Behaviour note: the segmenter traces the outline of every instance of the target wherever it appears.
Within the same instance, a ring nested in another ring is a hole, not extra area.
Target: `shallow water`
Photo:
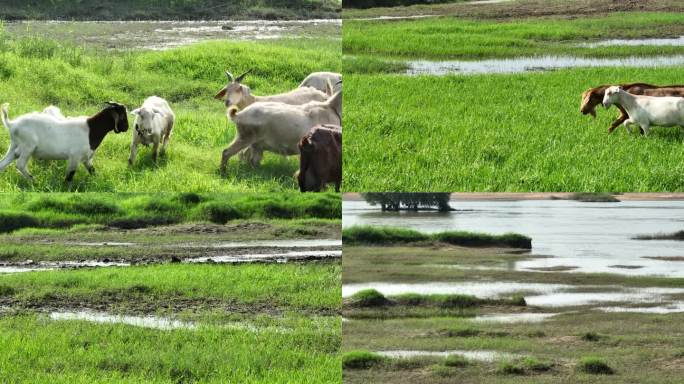
[[[609,46],[641,46],[645,45],[650,46],[680,46],[684,45],[684,35],[677,38],[656,38],[634,39],[613,39],[584,43],[580,44],[580,46],[591,48]]]
[[[408,293],[427,294],[454,294],[471,295],[483,298],[493,298],[506,297],[517,292],[526,292],[540,294],[547,294],[572,289],[572,285],[558,284],[530,283],[504,282],[493,282],[478,282],[444,283],[439,282],[429,283],[399,283],[377,282],[353,284],[343,284],[342,289],[342,297],[348,297],[359,291],[367,289],[375,289],[384,295],[389,296],[394,296]]]
[[[509,314],[494,314],[478,316],[469,320],[479,322],[508,323],[540,323],[554,316],[559,315],[556,313],[513,313]]]
[[[525,296],[526,303],[531,306],[552,307],[563,307],[593,305],[622,302],[639,303],[657,303],[670,301],[668,295],[683,294],[684,289],[668,288],[624,288],[610,292],[557,292],[549,294],[533,296]]]
[[[343,201],[343,226],[360,225],[393,226],[405,227],[427,232],[460,230],[500,234],[508,232],[516,232],[532,237],[532,255],[546,255],[555,257],[538,258],[511,263],[511,269],[550,268],[561,266],[578,267],[565,273],[588,272],[606,272],[624,275],[659,275],[673,277],[684,277],[684,263],[642,258],[660,256],[684,256],[684,242],[669,240],[632,240],[634,236],[642,234],[669,233],[684,229],[684,201],[629,201],[617,203],[586,203],[564,200],[527,200],[523,201],[452,201],[452,206],[460,211],[451,213],[423,212],[384,213],[364,202],[354,201]],[[624,265],[639,266],[644,268],[628,269],[619,267]]]
[[[141,327],[165,330],[178,329],[192,329],[196,327],[193,323],[185,322],[162,317],[150,316],[137,316],[115,315],[99,312],[80,311],[76,312],[53,312],[49,314],[50,319],[55,320],[80,320],[101,323],[118,323]]]
[[[322,251],[310,250],[308,251],[293,251],[278,253],[246,254],[240,255],[230,255],[220,256],[202,257],[184,260],[184,262],[191,263],[233,263],[256,262],[277,262],[282,263],[290,261],[313,260],[334,258],[338,258],[342,256],[342,251],[338,250]]]
[[[677,303],[672,303],[660,306],[650,307],[601,307],[596,309],[604,312],[617,313],[634,313],[657,314],[662,314],[677,313],[684,312],[684,303],[681,302]]]
[[[317,37],[340,38],[341,20],[337,19],[323,20],[311,20],[279,21],[256,20],[190,21],[30,21],[7,23],[4,28],[9,32],[20,36],[33,35],[40,35],[87,45],[116,49],[140,48],[154,50],[163,50],[207,40],[265,40],[285,38],[312,38]]]
[[[20,273],[38,271],[42,271],[49,270],[52,268],[33,267],[11,266],[0,266],[0,274],[5,274]]]
[[[442,76],[452,74],[478,74],[501,73],[514,73],[551,70],[567,68],[584,67],[643,67],[650,68],[680,65],[684,64],[684,55],[677,55],[673,56],[629,57],[612,59],[598,58],[586,58],[562,56],[525,57],[506,59],[492,59],[477,61],[431,61],[425,60],[407,61],[408,67],[406,74],[411,75],[433,75]]]
[[[426,356],[443,357],[447,357],[451,355],[458,355],[470,360],[489,362],[500,359],[508,359],[518,357],[517,355],[494,351],[479,350],[471,351],[459,350],[437,351],[405,350],[389,350],[385,351],[376,351],[377,354],[385,357],[398,359],[403,358],[408,358]]]

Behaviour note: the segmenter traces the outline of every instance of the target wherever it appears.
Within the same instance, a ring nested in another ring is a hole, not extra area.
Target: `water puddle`
[[[601,307],[596,309],[604,312],[615,313],[634,313],[657,314],[662,314],[677,313],[684,312],[684,303],[673,303],[660,306],[648,307]]]
[[[684,294],[684,289],[672,288],[624,288],[617,291],[607,292],[564,292],[533,296],[524,296],[528,305],[544,307],[565,307],[624,302],[635,303],[657,303],[669,301],[669,295]]]
[[[684,35],[677,38],[655,38],[633,39],[612,39],[579,44],[579,46],[591,48],[610,46],[684,46]]]
[[[36,267],[8,266],[0,266],[0,274],[7,274],[20,273],[38,271],[43,271],[53,269],[51,268]]]
[[[125,242],[67,242],[66,245],[83,246],[104,247],[108,246],[115,247],[126,247],[135,246],[136,244],[137,243]]]
[[[493,59],[477,61],[431,61],[425,60],[407,61],[408,67],[406,74],[411,75],[431,75],[442,76],[452,74],[467,74],[516,73],[554,70],[558,69],[582,67],[639,67],[650,68],[680,65],[684,64],[684,55],[676,55],[674,56],[630,57],[612,59],[600,58],[589,58],[557,56],[526,57],[507,59]]]
[[[297,261],[323,260],[333,258],[338,258],[342,256],[342,250],[320,251],[315,251],[294,251],[278,253],[249,254],[202,257],[184,260],[184,262],[191,263],[238,263],[261,262],[274,262],[281,263]]]
[[[558,313],[513,313],[511,314],[496,314],[477,316],[474,318],[470,319],[471,321],[493,323],[540,323],[551,317],[558,315]]]
[[[165,50],[206,40],[268,40],[286,38],[314,38],[318,37],[335,38],[340,37],[341,19],[314,19],[310,20],[274,21],[258,20],[189,21],[28,21],[5,23],[5,29],[10,33],[20,36],[36,35],[47,36],[60,40],[69,40],[79,44],[85,44],[113,49],[140,48],[154,50]]]
[[[49,318],[53,320],[79,320],[92,322],[113,324],[117,323],[130,325],[140,327],[165,330],[182,329],[193,329],[197,327],[192,323],[180,321],[162,317],[150,316],[137,316],[113,315],[105,313],[84,311],[78,312],[53,312],[49,314]]]
[[[648,233],[673,233],[684,229],[684,201],[623,201],[619,203],[587,203],[564,200],[485,201],[470,200],[452,200],[451,204],[458,212],[446,214],[430,212],[384,212],[361,201],[343,201],[343,228],[355,225],[396,226],[430,233],[455,230],[501,234],[514,231],[533,238],[533,248],[529,259],[514,261],[507,265],[513,270],[528,271],[533,270],[570,273],[606,273],[633,276],[653,276],[684,277],[684,263],[675,261],[683,258],[682,242],[673,240],[644,241],[633,239],[638,235]]]
[[[508,296],[514,293],[521,292],[540,294],[548,294],[565,290],[572,289],[572,285],[557,284],[535,283],[501,282],[492,281],[490,282],[478,282],[444,283],[439,282],[431,283],[394,283],[378,282],[351,284],[343,284],[342,289],[342,296],[347,297],[351,296],[355,293],[367,289],[375,289],[384,295],[389,296],[394,296],[408,293],[425,294],[454,294],[471,295],[483,298],[496,298]]]
[[[376,353],[382,356],[395,359],[400,359],[416,357],[443,357],[445,358],[451,355],[458,355],[470,360],[487,362],[491,362],[496,360],[509,359],[515,358],[520,356],[512,354],[494,351],[479,350],[471,351],[459,350],[437,351],[405,350],[388,350],[386,351],[376,351]]]

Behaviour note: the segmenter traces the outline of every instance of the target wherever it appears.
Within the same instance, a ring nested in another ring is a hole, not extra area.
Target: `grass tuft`
[[[466,358],[460,355],[448,355],[444,361],[444,365],[450,367],[464,367],[469,365],[470,363]]]
[[[591,374],[600,374],[611,375],[615,373],[614,369],[609,366],[605,361],[598,357],[591,356],[587,356],[582,358],[576,367],[579,371]]]
[[[375,353],[368,351],[351,351],[346,353],[342,357],[342,364],[343,368],[352,369],[367,369],[382,363],[385,359],[381,356]]]
[[[387,304],[390,302],[381,293],[374,289],[366,289],[358,292],[351,296],[351,298],[353,305],[363,307],[369,307],[382,306]]]
[[[350,245],[357,245],[361,244],[370,245],[383,245],[423,243],[430,241],[453,245],[469,247],[507,247],[531,249],[532,243],[532,239],[523,235],[511,233],[500,235],[494,235],[461,231],[452,231],[429,234],[424,233],[414,230],[396,227],[356,226],[343,229],[343,243]]]

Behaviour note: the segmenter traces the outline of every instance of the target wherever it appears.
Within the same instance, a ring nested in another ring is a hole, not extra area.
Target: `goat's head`
[[[225,72],[228,81],[226,86],[219,91],[214,97],[215,99],[224,101],[226,107],[237,105],[242,101],[245,95],[249,95],[251,91],[248,86],[241,84],[241,82],[252,69],[250,69],[236,78],[228,71]]]
[[[106,105],[104,111],[109,112],[114,121],[114,133],[120,133],[128,131],[128,124],[127,111],[125,106],[121,104],[114,102],[110,101],[105,103]]]
[[[595,118],[596,116],[595,108],[602,103],[604,95],[604,91],[605,87],[601,87],[597,88],[592,88],[585,91],[582,95],[582,100],[580,108],[580,112],[585,115],[589,114]]]
[[[617,86],[610,86],[610,87],[606,89],[604,95],[603,100],[603,104],[605,108],[608,108],[614,104],[617,99],[617,95],[624,90],[621,87]]]
[[[342,126],[342,91],[338,91],[328,99],[327,103],[337,117],[339,121],[339,125]]]
[[[143,135],[150,135],[152,132],[153,122],[156,116],[162,114],[162,112],[155,108],[141,107],[131,111],[131,114],[135,115],[134,128],[138,134]]]

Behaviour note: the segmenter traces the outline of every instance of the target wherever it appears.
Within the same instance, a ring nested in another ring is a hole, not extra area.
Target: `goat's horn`
[[[239,76],[235,79],[235,82],[241,82],[248,73],[249,73],[254,69],[252,68],[251,68]]]
[[[342,84],[342,80],[339,80],[333,85],[337,86],[335,85]]]
[[[232,82],[234,79],[233,75],[230,72],[226,71],[225,72],[225,73],[229,81]]]

